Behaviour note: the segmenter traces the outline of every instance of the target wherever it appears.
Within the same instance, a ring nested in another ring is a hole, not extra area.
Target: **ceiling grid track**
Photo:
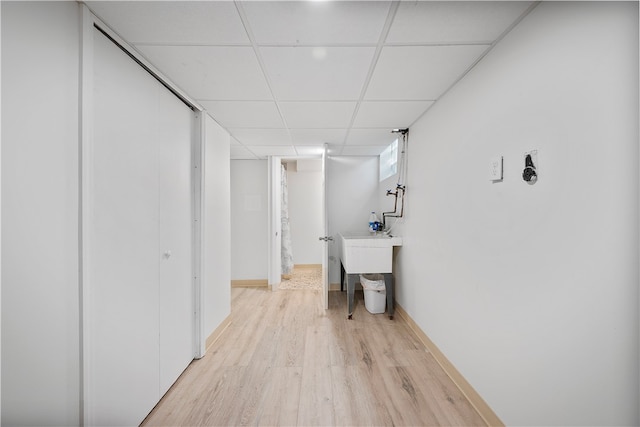
[[[259,46],[252,31],[245,11],[240,0],[234,0],[234,4],[238,12],[240,18],[250,42],[266,82],[268,88],[279,115],[281,119],[289,137],[289,143],[293,148],[296,153],[298,153],[297,149],[293,143],[290,130],[283,113],[278,99],[275,94],[267,69],[259,49]],[[243,145],[246,149],[250,151],[247,147]]]
[[[180,93],[187,94],[232,136],[231,159],[264,159],[269,156],[292,157],[318,156],[322,143],[330,144],[331,155],[376,156],[395,139],[390,129],[410,127],[471,71],[538,4],[532,1],[484,2],[439,2],[388,0],[372,2],[253,1],[157,2],[104,2],[96,0],[86,2],[121,38],[134,46],[144,60],[176,83]]]
[[[340,151],[338,155],[342,154],[352,128],[367,90],[380,56],[382,49],[383,48],[400,3],[399,1],[393,1],[390,5],[386,20],[378,41],[374,55],[372,60],[356,106],[348,126]]]

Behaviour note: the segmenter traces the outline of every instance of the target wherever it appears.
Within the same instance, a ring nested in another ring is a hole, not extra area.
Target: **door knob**
[[[319,237],[320,242],[321,241],[325,241],[325,242],[329,241],[333,241],[334,240],[332,236],[326,236],[322,237]]]

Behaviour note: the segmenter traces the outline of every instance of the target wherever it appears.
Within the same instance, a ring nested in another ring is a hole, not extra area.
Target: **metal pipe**
[[[382,216],[383,218],[383,230],[387,229],[386,228],[386,217],[393,217],[400,218],[403,216],[404,208],[404,201],[405,187],[398,184],[395,192],[391,192],[391,190],[387,190],[387,196],[391,195],[395,196],[394,206],[394,210],[389,212],[383,212]],[[401,202],[401,209],[399,215],[397,212],[398,196],[400,196]]]
[[[392,217],[399,218],[403,217],[404,211],[404,199],[406,188],[401,182],[404,178],[405,158],[405,153],[409,128],[403,129],[392,129],[392,133],[402,133],[402,142],[400,168],[398,175],[398,180],[395,191],[387,190],[386,196],[393,195],[395,196],[394,205],[394,210],[390,212],[383,212],[382,215],[383,223],[382,221],[383,230],[386,230],[386,217]],[[400,212],[398,215],[398,196],[401,200],[401,205]]]

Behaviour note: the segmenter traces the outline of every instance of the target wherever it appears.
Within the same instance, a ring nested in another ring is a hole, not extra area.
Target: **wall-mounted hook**
[[[533,150],[525,153],[524,157],[525,161],[525,167],[522,176],[524,180],[530,185],[532,185],[536,183],[538,179],[538,169],[537,150]]]

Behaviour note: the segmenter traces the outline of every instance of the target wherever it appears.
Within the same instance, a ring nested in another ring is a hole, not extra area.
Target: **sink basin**
[[[341,239],[341,260],[346,273],[349,274],[372,273],[392,273],[393,246],[402,246],[402,237],[391,236],[381,234],[345,233],[340,235]]]

